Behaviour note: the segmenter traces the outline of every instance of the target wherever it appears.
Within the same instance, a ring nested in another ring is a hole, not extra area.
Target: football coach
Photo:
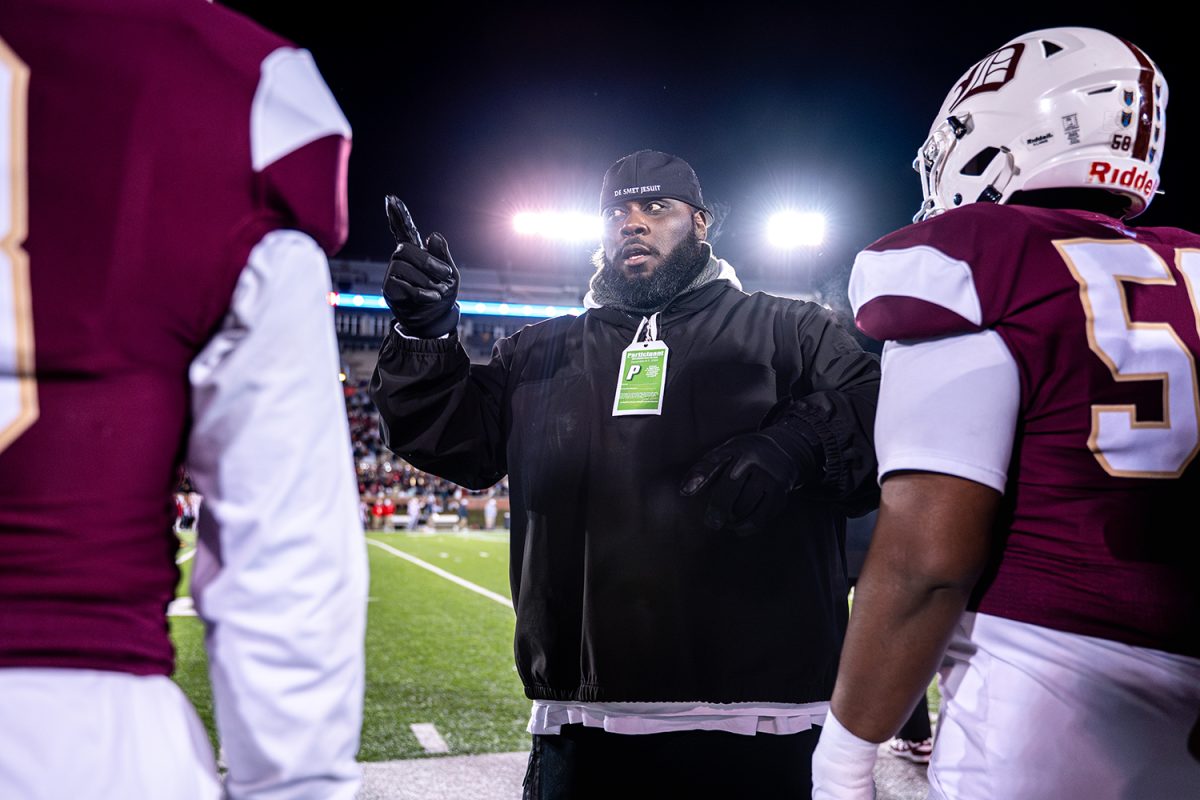
[[[820,305],[743,291],[732,264],[715,257],[707,240],[711,215],[692,167],[676,156],[645,149],[620,159],[605,173],[600,200],[603,234],[584,314],[539,321],[498,342],[488,365],[472,365],[456,337],[458,273],[444,237],[435,233],[423,244],[402,205],[389,201],[389,217],[398,240],[382,289],[397,321],[383,343],[371,387],[388,447],[417,467],[476,490],[509,476],[512,510],[510,578],[516,614],[515,657],[526,694],[534,701],[529,730],[534,735],[525,798],[809,797],[811,753],[827,710],[847,618],[847,589],[843,550],[845,514],[866,512],[878,500],[872,435],[880,368]]]

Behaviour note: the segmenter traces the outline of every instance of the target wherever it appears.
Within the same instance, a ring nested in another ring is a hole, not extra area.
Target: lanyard
[[[658,340],[659,331],[658,322],[659,311],[648,317],[643,317],[630,344],[622,353],[620,372],[618,376],[613,411],[613,416],[642,415],[661,415],[669,350],[665,342]],[[644,329],[647,338],[639,340]]]
[[[657,322],[660,312],[655,312],[649,317],[643,317],[637,329],[633,338],[633,343],[637,343],[640,335],[644,329],[647,334],[645,341],[654,341],[658,340],[658,326]]]

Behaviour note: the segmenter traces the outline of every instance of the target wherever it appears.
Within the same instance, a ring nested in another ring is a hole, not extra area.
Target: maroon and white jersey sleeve
[[[355,758],[361,724],[367,569],[344,403],[337,378],[339,359],[327,297],[330,285],[327,261],[314,239],[294,231],[275,231],[255,247],[236,287],[233,303],[222,328],[189,369],[195,420],[188,446],[189,474],[204,497],[192,584],[196,607],[208,630],[206,641],[219,731],[229,769],[227,789],[231,798],[353,798],[359,774]]]
[[[888,341],[878,427],[883,469],[938,471],[970,478],[1006,492],[997,534],[1003,544],[977,588],[970,608],[1047,627],[1190,655],[1200,655],[1200,594],[1192,577],[1200,546],[1171,520],[1187,518],[1189,496],[1200,488],[1194,460],[1200,448],[1200,392],[1195,359],[1200,351],[1196,293],[1200,288],[1200,237],[1180,229],[1129,229],[1110,217],[1084,212],[973,204],[903,229],[874,243],[857,258],[849,287],[858,326],[869,335]],[[1006,459],[995,433],[1012,427],[1011,457]],[[1007,462],[1007,475],[994,475]]]
[[[1004,493],[1018,416],[1020,388],[1016,364],[1000,336],[991,330],[977,333],[906,342],[890,341],[884,346],[879,409],[876,416],[875,439],[881,480],[894,471],[917,470],[953,475],[980,483]]]
[[[981,331],[992,326],[1011,304],[1023,246],[1021,238],[1032,233],[1027,223],[1005,229],[1005,221],[983,212],[994,208],[1009,212],[1013,207],[991,207],[976,203],[887,235],[857,255],[848,292],[859,329],[878,340],[915,339]],[[1025,221],[1018,211],[1008,223]]]
[[[252,167],[269,212],[271,227],[300,229],[312,236],[329,255],[338,252],[348,233],[347,175],[350,128],[308,51],[282,46],[263,59],[260,79],[252,102],[250,136]]]

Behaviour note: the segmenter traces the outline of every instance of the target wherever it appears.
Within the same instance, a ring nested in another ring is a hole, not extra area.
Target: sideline
[[[438,567],[402,551],[396,549],[385,543],[367,536],[366,542],[431,572],[456,584],[505,606],[510,609],[514,608],[510,599],[450,573]]]

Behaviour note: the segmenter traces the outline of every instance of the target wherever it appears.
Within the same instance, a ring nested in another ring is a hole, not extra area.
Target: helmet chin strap
[[[1006,191],[1013,178],[1020,173],[1020,169],[1016,166],[1013,154],[1007,147],[1001,147],[1000,151],[1004,158],[1001,168],[980,194],[975,202],[983,202],[1000,203],[1007,195]]]

